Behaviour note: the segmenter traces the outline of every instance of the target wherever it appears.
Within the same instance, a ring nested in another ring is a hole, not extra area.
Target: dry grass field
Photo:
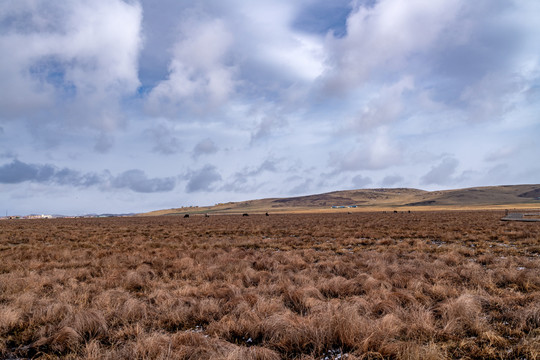
[[[88,219],[17,220],[0,222],[0,358],[5,359],[304,359],[540,359],[540,223],[502,222],[503,211],[440,212],[261,215],[241,216],[192,216],[187,219],[177,216]]]

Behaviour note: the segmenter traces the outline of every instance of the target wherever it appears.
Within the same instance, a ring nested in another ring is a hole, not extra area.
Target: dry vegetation
[[[143,359],[449,359],[540,359],[540,223],[501,222],[502,212],[427,212],[423,213],[376,213],[252,216],[173,217],[2,221],[0,227],[0,358]]]

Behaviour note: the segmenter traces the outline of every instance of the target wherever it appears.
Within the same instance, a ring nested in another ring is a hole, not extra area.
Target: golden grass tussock
[[[5,332],[9,332],[13,330],[21,320],[21,311],[15,308],[4,306],[0,306],[0,331]]]
[[[444,324],[443,331],[445,333],[456,337],[469,336],[473,335],[476,336],[480,335],[485,324],[485,322],[482,316],[482,310],[479,299],[475,296],[471,294],[464,294],[455,299],[449,299],[448,301],[441,305]]]
[[[11,359],[317,359],[539,359],[540,353],[540,223],[500,222],[501,212],[482,211],[330,214],[251,215],[248,219],[236,216],[124,218],[3,221],[0,237],[0,358]]]
[[[227,355],[226,360],[280,360],[281,356],[275,351],[261,347],[252,347],[247,348],[243,347],[240,347],[234,350],[229,354]]]

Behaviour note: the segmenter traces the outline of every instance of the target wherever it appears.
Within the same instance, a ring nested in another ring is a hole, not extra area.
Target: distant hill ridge
[[[408,188],[383,188],[336,191],[327,193],[283,198],[273,198],[227,203],[204,207],[188,207],[154,211],[143,215],[166,215],[192,213],[216,213],[261,212],[273,212],[320,211],[332,209],[332,207],[342,207],[369,210],[404,208],[420,210],[466,208],[470,209],[481,208],[523,207],[530,208],[540,207],[540,184],[531,184],[529,185],[510,185],[477,187],[449,190],[430,191]]]

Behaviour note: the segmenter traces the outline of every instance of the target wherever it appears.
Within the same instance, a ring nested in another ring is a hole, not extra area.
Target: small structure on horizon
[[[540,222],[540,212],[536,213],[509,213],[508,210],[505,210],[505,217],[501,218],[502,221],[513,221],[532,222]]]

